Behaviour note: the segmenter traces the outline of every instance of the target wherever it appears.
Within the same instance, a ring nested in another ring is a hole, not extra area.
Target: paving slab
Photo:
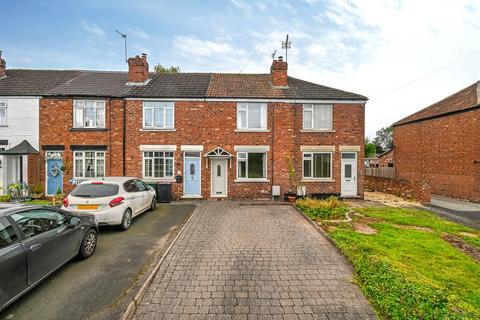
[[[351,266],[329,241],[325,238],[291,206],[254,206],[232,201],[208,201],[201,204],[171,249],[134,314],[134,319],[270,319],[375,319],[374,312],[358,287],[354,284]]]

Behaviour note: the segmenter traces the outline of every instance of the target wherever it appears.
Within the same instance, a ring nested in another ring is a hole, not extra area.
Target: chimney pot
[[[278,61],[281,61],[279,62],[283,61],[283,56],[279,56],[278,59]]]

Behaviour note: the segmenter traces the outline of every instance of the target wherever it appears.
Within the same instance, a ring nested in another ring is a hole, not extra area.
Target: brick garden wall
[[[416,200],[422,203],[426,204],[431,202],[431,189],[429,184],[425,182],[419,181],[413,181],[402,179],[395,179],[371,176],[365,175],[365,190],[377,191],[396,195],[406,199]]]
[[[434,119],[426,120],[394,127],[394,161],[396,169],[396,177],[401,179],[425,181],[431,185],[432,193],[450,197],[460,198],[480,202],[480,163],[475,163],[480,160],[480,110],[476,109],[471,111],[455,114]]]

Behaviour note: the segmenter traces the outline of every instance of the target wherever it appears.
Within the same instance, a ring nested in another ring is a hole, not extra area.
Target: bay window
[[[267,104],[263,103],[238,103],[237,108],[237,129],[242,130],[267,130]]]
[[[303,155],[303,178],[310,179],[332,179],[332,153],[328,152],[304,152]]]
[[[74,151],[74,178],[90,178],[105,177],[105,151]]]
[[[79,128],[105,128],[105,101],[99,100],[74,100],[74,127]]]
[[[333,106],[330,104],[303,104],[303,129],[308,130],[333,130]]]
[[[143,104],[143,127],[147,129],[174,129],[174,102],[149,101],[145,101]]]
[[[237,152],[237,179],[266,179],[266,153],[246,152]]]
[[[172,179],[174,176],[174,153],[166,151],[144,151],[143,154],[143,172],[144,178],[153,178],[160,179],[165,178]]]

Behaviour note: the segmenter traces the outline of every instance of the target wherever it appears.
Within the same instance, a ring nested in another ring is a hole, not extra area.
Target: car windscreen
[[[87,197],[92,198],[107,197],[112,196],[118,194],[119,190],[119,186],[111,184],[92,184],[82,184],[77,186],[71,193],[72,196],[79,197]]]

